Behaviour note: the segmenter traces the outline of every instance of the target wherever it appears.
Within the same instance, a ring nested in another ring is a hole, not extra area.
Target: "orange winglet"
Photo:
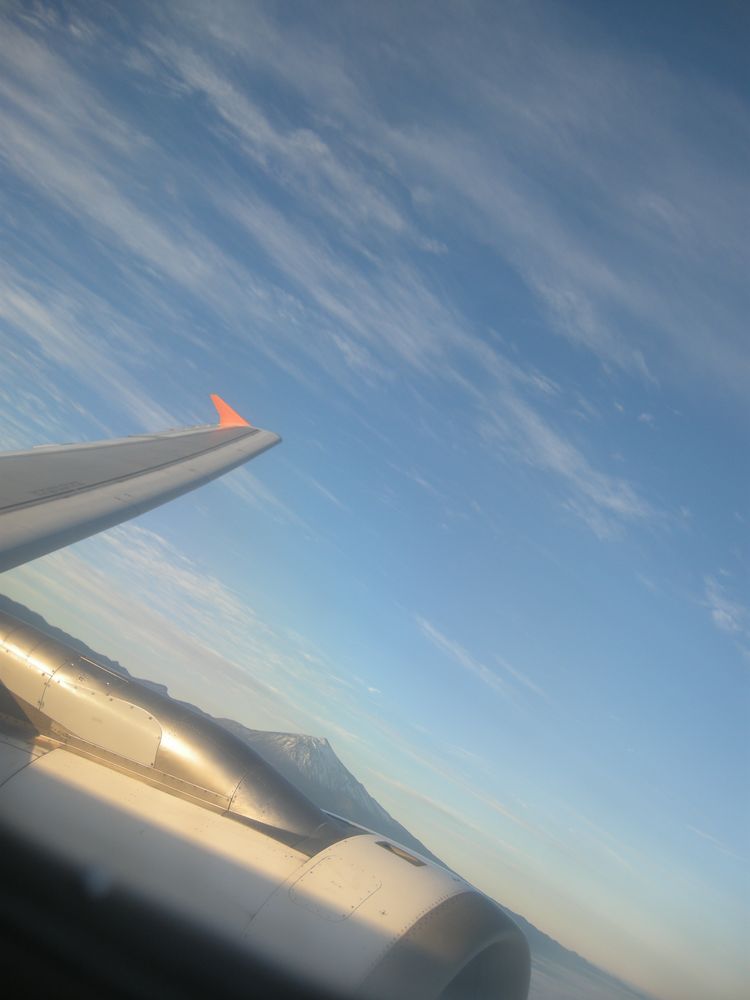
[[[219,427],[224,428],[246,426],[253,426],[225,402],[221,397],[216,394],[211,394],[210,397],[216,409],[219,419]]]

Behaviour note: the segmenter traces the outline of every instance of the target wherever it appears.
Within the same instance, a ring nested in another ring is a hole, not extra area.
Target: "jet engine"
[[[529,980],[529,951],[523,934],[499,906],[454,873],[384,837],[323,812],[242,741],[210,719],[139,682],[115,672],[10,615],[0,616],[0,824],[25,841],[78,867],[103,893],[122,886],[148,903],[178,914],[245,953],[258,955],[327,992],[366,998],[489,998],[526,1000]]]

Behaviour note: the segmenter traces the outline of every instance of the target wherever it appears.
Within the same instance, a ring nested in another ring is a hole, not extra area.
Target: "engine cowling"
[[[120,676],[10,616],[0,615],[0,677],[15,718],[0,745],[0,820],[14,832],[94,874],[104,884],[122,886],[157,905],[177,912],[241,948],[270,960],[324,988],[366,998],[399,997],[453,1000],[463,997],[525,1000],[529,978],[529,951],[522,933],[498,905],[455,874],[395,843],[323,812],[242,742],[216,724],[135,681]]]

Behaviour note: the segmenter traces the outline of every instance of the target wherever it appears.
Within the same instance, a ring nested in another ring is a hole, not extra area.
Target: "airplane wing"
[[[0,453],[0,573],[139,515],[224,474],[280,442],[278,434],[252,426],[218,396],[211,396],[219,417],[218,424],[168,431],[164,433],[83,444],[40,446],[29,451]]]

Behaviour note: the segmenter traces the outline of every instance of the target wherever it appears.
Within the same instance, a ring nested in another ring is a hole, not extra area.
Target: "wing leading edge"
[[[38,447],[29,451],[0,454],[0,573],[139,515],[220,476],[280,442],[280,435],[252,426],[219,397],[211,395],[219,417],[219,424],[169,431],[159,434],[83,444]]]

